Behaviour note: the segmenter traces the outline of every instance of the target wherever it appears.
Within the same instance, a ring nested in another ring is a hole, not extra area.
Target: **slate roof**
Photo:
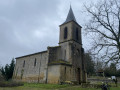
[[[66,23],[70,21],[75,21],[76,23],[76,20],[73,12],[71,6],[70,7],[69,12],[65,22],[63,23]]]
[[[17,57],[14,59],[17,59],[25,57],[34,55],[43,53],[47,52],[47,50],[45,51],[38,52],[31,54],[25,55],[23,56]]]

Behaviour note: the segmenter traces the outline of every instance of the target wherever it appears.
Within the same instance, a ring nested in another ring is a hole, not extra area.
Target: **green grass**
[[[71,85],[65,85],[53,84],[39,84],[35,83],[37,84],[33,83],[26,83],[25,82],[24,87],[33,87],[40,88],[49,89],[53,89],[54,88],[55,89],[60,88],[64,88],[69,86]]]
[[[52,84],[44,84],[30,83],[24,83],[24,86],[14,87],[3,87],[5,88],[1,87],[0,86],[0,90],[102,90],[99,88],[100,89],[90,88],[83,88],[80,86],[64,85]],[[118,87],[111,87],[110,90],[120,90],[120,85],[119,83]]]
[[[50,89],[50,90],[62,88],[69,87],[71,85],[65,85],[51,84],[44,84],[30,83],[24,83],[24,86],[14,87],[6,87],[2,88],[1,86],[0,90],[43,90]]]
[[[11,87],[13,88],[9,87],[5,88],[0,88],[0,90],[100,90],[102,89],[89,88],[82,88],[79,86],[71,86],[62,88],[58,87],[60,88],[56,88],[52,87],[54,88],[45,89],[46,87],[45,88],[35,87],[30,87],[32,86],[28,87],[21,86],[19,87]]]

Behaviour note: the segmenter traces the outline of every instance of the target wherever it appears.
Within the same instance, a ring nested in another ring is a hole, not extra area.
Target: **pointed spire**
[[[66,23],[73,20],[74,21],[76,22],[76,20],[72,10],[71,6],[70,4],[70,9],[67,17],[65,22],[63,23]]]

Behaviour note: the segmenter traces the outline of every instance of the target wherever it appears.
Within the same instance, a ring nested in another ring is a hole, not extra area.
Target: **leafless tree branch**
[[[89,23],[85,25],[85,29],[88,33],[88,34],[92,33],[92,35],[98,34],[96,35],[98,36],[94,36],[99,40],[93,39],[94,43],[93,47],[90,49],[95,51],[94,55],[99,54],[101,53],[99,52],[104,52],[103,56],[102,54],[101,57],[102,59],[106,60],[106,63],[113,61],[117,63],[119,63],[120,61],[120,2],[117,0],[104,0],[104,1],[99,4],[98,6],[98,3],[96,7],[96,5],[90,6],[91,7],[85,6],[85,7],[88,13],[92,16],[90,20],[89,19]]]

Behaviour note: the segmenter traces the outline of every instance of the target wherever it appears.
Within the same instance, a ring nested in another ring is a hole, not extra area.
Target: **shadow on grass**
[[[1,82],[0,83],[0,87],[11,87],[22,86],[25,84],[21,82],[9,81],[3,81]]]

